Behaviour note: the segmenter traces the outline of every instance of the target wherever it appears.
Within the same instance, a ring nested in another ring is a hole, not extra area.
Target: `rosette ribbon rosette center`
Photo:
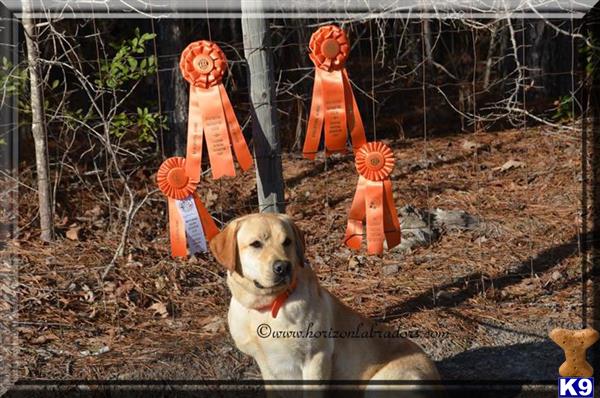
[[[171,157],[162,163],[157,174],[157,183],[160,189],[168,198],[169,231],[172,255],[176,257],[185,257],[188,253],[188,247],[191,254],[201,252],[207,252],[206,242],[220,232],[218,228],[196,193],[197,181],[189,177],[186,172],[186,160],[181,157]]]
[[[401,230],[392,194],[392,185],[389,177],[394,165],[394,156],[392,150],[382,142],[372,142],[364,145],[357,151],[355,160],[356,168],[359,173],[359,179],[349,214],[344,243],[351,248],[360,249],[363,237],[363,223],[366,224],[366,230],[367,250],[368,254],[382,254],[385,240],[389,249],[399,244],[401,237]]]
[[[222,83],[222,79],[228,63],[223,52],[216,44],[205,40],[190,43],[181,55],[180,68],[184,78],[190,83],[188,134],[186,155],[187,161],[187,175],[195,179],[200,179],[203,143],[205,137],[213,178],[217,179],[223,176],[235,176],[235,169],[233,159],[234,152],[242,171],[250,168],[253,162],[252,158],[229,98]]]
[[[303,157],[310,159],[314,159],[318,150],[323,129],[326,155],[336,152],[346,152],[346,145],[349,130],[354,152],[366,142],[365,132],[345,66],[350,48],[345,32],[337,26],[329,25],[320,28],[312,35],[309,46],[310,51],[309,55],[315,66],[315,77],[312,100],[306,136],[303,149]]]

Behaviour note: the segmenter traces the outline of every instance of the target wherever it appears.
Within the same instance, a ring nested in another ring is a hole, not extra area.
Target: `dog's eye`
[[[291,239],[287,237],[286,238],[283,243],[283,246],[289,246],[291,243]]]
[[[261,242],[257,240],[255,241],[254,241],[249,245],[255,248],[261,248],[262,246],[262,242]]]

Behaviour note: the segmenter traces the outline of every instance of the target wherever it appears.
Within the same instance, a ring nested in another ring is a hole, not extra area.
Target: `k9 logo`
[[[558,387],[558,398],[567,397],[594,397],[594,378],[559,378]]]

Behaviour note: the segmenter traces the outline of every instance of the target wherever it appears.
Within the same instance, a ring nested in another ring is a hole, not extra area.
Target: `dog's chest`
[[[302,378],[302,364],[309,354],[312,344],[307,344],[307,339],[302,333],[311,320],[306,318],[312,314],[304,309],[300,303],[288,303],[279,312],[276,318],[272,317],[270,311],[259,312],[245,308],[233,298],[230,306],[229,315],[229,326],[232,337],[237,347],[243,352],[253,357],[258,363],[264,376],[280,379],[297,379]]]

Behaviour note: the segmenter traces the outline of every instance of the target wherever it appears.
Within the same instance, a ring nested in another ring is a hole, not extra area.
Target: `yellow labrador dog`
[[[217,261],[228,269],[227,282],[232,294],[228,316],[229,329],[238,348],[255,359],[265,380],[438,380],[439,376],[434,364],[417,344],[405,338],[384,336],[384,327],[350,309],[321,286],[313,270],[305,264],[303,234],[288,216],[277,214],[253,214],[233,220],[223,231],[211,240],[210,248]]]

